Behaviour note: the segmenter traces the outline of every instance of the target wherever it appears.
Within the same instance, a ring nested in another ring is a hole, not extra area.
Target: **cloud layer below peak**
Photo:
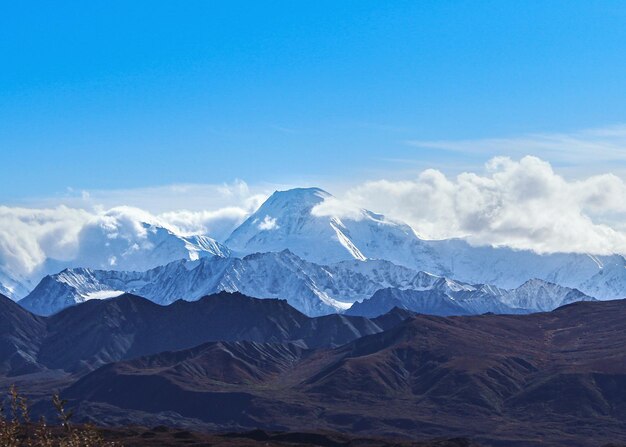
[[[5,272],[13,277],[29,278],[33,274],[36,278],[46,262],[51,260],[69,262],[77,258],[93,260],[114,245],[129,256],[133,250],[149,252],[150,244],[145,224],[161,227],[179,236],[206,234],[223,241],[239,223],[257,208],[267,196],[257,190],[251,191],[246,183],[238,181],[230,185],[178,185],[136,190],[88,193],[84,192],[62,199],[63,204],[36,208],[0,206],[0,273]],[[172,209],[161,212],[148,211],[138,206],[143,204],[151,210],[160,209],[153,205],[160,201],[170,203],[170,208],[187,205],[190,209]],[[214,208],[209,210],[198,209],[198,202]],[[124,201],[133,205],[109,206]],[[116,260],[111,258],[108,266],[115,267]],[[88,266],[100,265],[92,262]],[[98,252],[90,255],[89,250]]]
[[[581,252],[597,254],[626,253],[626,183],[614,174],[597,175],[570,181],[557,173],[549,163],[536,157],[526,156],[517,160],[505,157],[492,158],[481,172],[467,172],[451,177],[438,170],[428,169],[411,178],[399,181],[379,180],[364,182],[343,190],[314,209],[315,215],[331,215],[343,218],[362,218],[361,207],[384,214],[391,219],[406,222],[422,237],[433,239],[464,237],[472,244],[504,246],[541,252]],[[83,193],[65,204],[38,208],[0,206],[0,271],[26,277],[36,271],[49,259],[71,261],[86,250],[95,234],[112,243],[124,242],[129,249],[147,249],[144,222],[161,226],[179,235],[205,234],[221,241],[262,203],[274,188],[260,187],[251,188],[242,181],[228,185],[184,185],[125,191]],[[269,215],[259,226],[263,230],[281,230]],[[159,208],[158,204],[165,200],[180,207]]]
[[[597,175],[570,182],[557,174],[549,163],[531,155],[518,160],[502,157],[493,158],[486,164],[484,173],[465,172],[453,178],[448,177],[438,170],[427,169],[411,180],[395,181],[382,180],[366,182],[347,190],[340,200],[332,200],[316,209],[316,214],[333,214],[353,216],[356,208],[371,209],[410,224],[422,237],[434,239],[461,237],[476,245],[492,245],[534,250],[541,253],[556,252],[582,252],[598,254],[626,253],[626,232],[623,224],[626,220],[626,185],[623,180],[612,174]]]

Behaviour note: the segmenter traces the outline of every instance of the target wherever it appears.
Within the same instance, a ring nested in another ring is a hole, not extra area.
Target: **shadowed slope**
[[[402,321],[402,317],[377,321],[359,317],[349,317],[334,315],[316,318],[307,317],[282,300],[250,298],[241,294],[223,292],[192,302],[178,301],[168,306],[162,306],[137,296],[129,294],[106,300],[93,300],[67,309],[48,318],[34,317],[13,302],[6,303],[11,312],[5,312],[5,318],[16,316],[4,326],[13,330],[10,337],[17,337],[23,330],[27,332],[20,342],[30,344],[32,348],[19,350],[34,356],[41,367],[77,372],[93,369],[106,363],[167,351],[186,349],[211,341],[246,341],[275,343],[292,342],[304,348],[332,347],[341,345],[362,336],[380,332]],[[7,359],[11,353],[7,351],[0,359]],[[37,333],[29,336],[36,329]]]
[[[413,436],[471,435],[487,445],[596,446],[626,436],[626,360],[625,301],[576,303],[549,313],[520,316],[493,315],[445,318],[419,315],[384,332],[365,336],[334,349],[302,351],[291,345],[251,344],[214,344],[179,353],[155,356],[110,365],[93,372],[67,390],[67,397],[127,409],[127,416],[176,408],[182,419],[197,418],[217,427],[285,427],[291,430],[312,429]],[[227,417],[211,410],[228,402]],[[186,400],[204,402],[205,407],[187,408]],[[145,398],[160,393],[158,405]]]
[[[40,343],[46,333],[44,319],[31,314],[6,296],[0,294],[0,372],[6,375],[13,375],[24,374],[37,371],[41,369],[36,360]]]

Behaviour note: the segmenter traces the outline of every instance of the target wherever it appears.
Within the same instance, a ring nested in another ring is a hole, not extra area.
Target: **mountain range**
[[[507,314],[521,314],[553,310],[564,305],[580,301],[593,301],[596,300],[575,289],[571,289],[536,279],[528,281],[516,289],[500,289],[494,286],[465,284],[439,277],[430,288],[416,289],[381,288],[369,299],[354,303],[345,313],[346,315],[377,316],[388,312],[395,307],[423,314],[446,316],[463,315],[477,315],[486,313]]]
[[[621,255],[603,256],[561,253],[546,255],[503,248],[472,246],[462,239],[435,241],[422,239],[411,227],[366,210],[329,214],[323,205],[334,198],[318,188],[276,192],[222,243],[206,235],[182,235],[153,221],[133,221],[113,215],[83,228],[80,246],[73,261],[48,260],[29,276],[0,267],[0,387],[17,383],[33,403],[33,417],[52,417],[43,400],[59,390],[78,419],[103,425],[162,426],[207,430],[315,432],[306,436],[337,446],[319,433],[338,432],[353,436],[411,439],[458,436],[458,446],[476,442],[486,446],[596,446],[626,438],[626,371],[625,336],[626,300],[607,300],[626,297],[626,261]]]
[[[16,300],[26,296],[45,275],[56,273],[67,268],[78,267],[115,270],[144,271],[181,259],[196,260],[206,256],[230,256],[230,250],[222,244],[205,235],[182,236],[154,221],[129,221],[128,216],[106,215],[100,221],[88,224],[78,234],[79,248],[71,261],[67,261],[50,258],[28,274],[15,272],[4,265],[0,264],[0,290],[4,295]]]
[[[225,292],[190,302],[181,300],[165,307],[129,293],[107,300],[93,300],[73,306],[50,317],[34,316],[6,297],[0,297],[0,383],[18,383],[34,400],[34,415],[41,411],[40,396],[59,389],[78,419],[106,425],[164,425],[216,430],[268,430],[349,433],[353,435],[416,438],[464,436],[486,446],[599,446],[626,437],[626,403],[625,301],[575,302],[553,311],[528,315],[492,315],[447,317],[420,315],[396,308],[376,319],[335,314],[311,319],[281,300],[252,298]]]
[[[561,253],[542,255],[534,252],[492,247],[475,247],[460,239],[436,241],[421,239],[411,227],[366,210],[340,215],[328,215],[319,209],[331,195],[317,188],[301,188],[275,193],[221,244],[206,235],[183,236],[154,222],[127,222],[114,219],[84,228],[80,239],[84,242],[73,261],[50,260],[28,281],[5,270],[0,270],[0,290],[13,299],[24,298],[21,303],[36,314],[49,315],[77,302],[114,296],[127,292],[137,293],[163,305],[181,298],[192,300],[221,290],[234,291],[261,298],[282,298],[304,313],[312,316],[345,311],[355,303],[365,301],[384,288],[421,291],[426,273],[483,292],[473,292],[473,306],[468,299],[453,303],[464,308],[454,313],[510,312],[549,310],[571,300],[578,292],[580,298],[614,299],[626,297],[626,260],[620,255],[600,256]],[[562,291],[550,294],[550,287],[539,280],[563,287]],[[411,294],[395,291],[396,296],[407,297]],[[566,298],[561,297],[574,289],[578,291]],[[535,288],[542,290],[540,298]]]
[[[158,304],[169,304],[179,299],[194,300],[220,291],[237,292],[260,298],[286,298],[289,305],[310,316],[341,312],[353,315],[378,316],[396,307],[423,313],[439,315],[464,315],[488,313],[526,313],[549,310],[571,302],[594,299],[579,291],[538,280],[528,281],[517,289],[507,290],[488,285],[472,285],[399,266],[386,261],[347,261],[329,266],[322,266],[303,260],[287,250],[277,253],[258,253],[239,258],[207,257],[194,261],[178,261],[144,272],[126,272],[83,269],[67,269],[57,274],[45,277],[29,295],[18,303],[37,315],[51,315],[69,306],[92,299],[112,297],[128,292],[143,296]]]
[[[50,317],[40,317],[30,313],[6,297],[0,295],[0,362],[6,375],[17,375],[35,371],[56,370],[74,372],[93,368],[110,362],[159,352],[189,348],[208,341],[290,342],[302,349],[338,346],[359,337],[381,332],[399,323],[413,314],[399,309],[375,319],[353,316],[330,315],[316,318],[308,317],[287,304],[284,300],[270,299],[256,299],[236,293],[221,292],[192,302],[180,300],[164,307],[139,296],[128,294],[105,300],[94,300],[68,308]]]

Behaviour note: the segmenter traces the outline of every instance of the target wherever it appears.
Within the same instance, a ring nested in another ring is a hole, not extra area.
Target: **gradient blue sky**
[[[615,1],[382,1],[163,2],[149,1],[3,2],[0,12],[0,203],[16,203],[26,198],[62,195],[68,190],[124,189],[178,183],[262,182],[304,184],[409,176],[428,166],[452,171],[481,166],[491,155],[538,155],[559,167],[587,166],[597,158],[599,170],[624,163],[626,108],[626,3]],[[567,142],[576,141],[576,156],[569,155]]]

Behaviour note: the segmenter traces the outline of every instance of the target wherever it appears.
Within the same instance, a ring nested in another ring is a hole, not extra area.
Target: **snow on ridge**
[[[100,291],[89,292],[83,295],[82,295],[85,301],[95,299],[97,300],[102,299],[114,298],[123,294],[127,292],[123,291],[115,290],[102,290]]]
[[[359,210],[356,215],[313,214],[311,210],[334,197],[320,188],[299,188],[275,192],[265,203],[232,233],[224,245],[205,235],[179,235],[155,222],[141,222],[141,236],[138,240],[117,222],[107,226],[93,226],[83,235],[88,242],[74,261],[66,263],[52,262],[52,267],[40,274],[57,272],[63,267],[83,266],[94,269],[143,272],[181,260],[188,261],[180,264],[181,274],[212,265],[229,273],[211,272],[216,282],[209,287],[236,288],[245,285],[248,291],[277,297],[280,287],[263,283],[258,277],[255,284],[244,284],[244,277],[251,269],[260,272],[265,269],[275,275],[278,270],[285,269],[286,278],[301,281],[309,274],[310,264],[329,267],[322,282],[319,278],[306,286],[311,292],[306,298],[298,292],[295,304],[302,306],[316,299],[322,303],[318,309],[314,304],[313,312],[322,312],[344,306],[333,304],[365,299],[367,287],[348,299],[342,289],[353,292],[352,286],[344,283],[359,275],[380,286],[428,291],[434,281],[445,278],[447,289],[470,292],[474,288],[496,295],[517,287],[534,278],[568,287],[601,299],[622,298],[626,296],[626,260],[620,255],[604,256],[558,253],[543,256],[530,251],[481,246],[475,247],[460,239],[429,241],[420,239],[412,227],[366,210]],[[0,276],[5,291],[12,291],[13,298],[20,297],[16,282],[11,282]],[[288,250],[298,260],[263,255]],[[549,303],[550,287],[538,288]],[[174,293],[175,285],[162,292],[153,292],[154,296]],[[256,262],[268,264],[252,266],[254,259],[246,256],[259,252]],[[326,283],[333,283],[338,291],[329,292],[324,288]],[[149,285],[134,280],[133,287],[138,290]],[[414,276],[417,271],[430,272],[431,276]],[[227,261],[202,261],[214,258],[231,258]],[[30,288],[22,285],[21,297]],[[287,284],[283,291],[294,284]]]
[[[178,261],[144,272],[126,272],[83,269],[72,269],[47,277],[20,303],[33,312],[45,315],[50,314],[70,305],[90,299],[106,298],[125,292],[137,294],[160,304],[168,304],[178,299],[195,300],[209,294],[221,291],[238,292],[258,298],[281,298],[297,309],[312,316],[346,312],[355,302],[365,302],[382,289],[397,290],[401,297],[402,291],[415,292],[431,292],[431,305],[436,307],[439,297],[456,302],[469,313],[526,311],[552,309],[573,300],[591,299],[580,292],[538,280],[526,284],[515,291],[501,289],[494,286],[469,284],[424,272],[420,272],[382,260],[349,261],[330,265],[319,265],[302,259],[288,250],[279,252],[257,253],[241,258],[206,257],[196,261]]]

